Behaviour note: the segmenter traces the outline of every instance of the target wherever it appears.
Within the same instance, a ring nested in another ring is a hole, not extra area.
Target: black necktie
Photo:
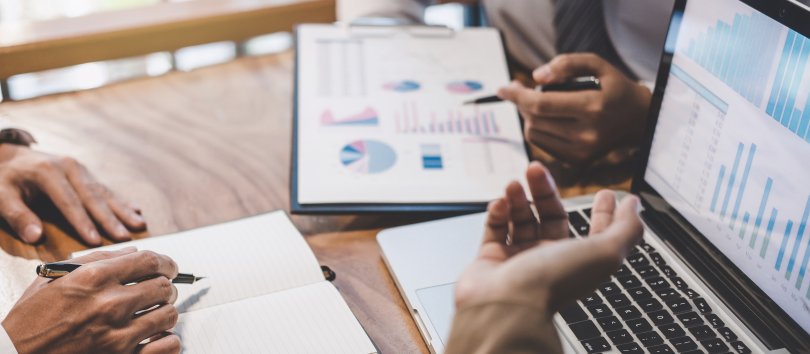
[[[618,54],[609,36],[605,22],[602,0],[556,0],[554,21],[557,32],[557,49],[560,54],[569,53],[588,52],[597,54],[633,79],[637,79]]]

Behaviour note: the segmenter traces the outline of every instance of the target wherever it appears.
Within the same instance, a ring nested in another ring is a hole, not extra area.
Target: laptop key
[[[728,351],[728,346],[721,340],[717,338],[701,341],[700,342],[704,349],[706,349],[710,354],[719,353],[724,353]]]
[[[670,344],[672,344],[678,352],[683,352],[698,349],[698,345],[690,337],[684,336],[678,338],[670,339]]]
[[[672,277],[677,276],[677,275],[673,269],[669,266],[661,266],[660,268],[662,273],[667,277]]]
[[[599,304],[602,304],[603,302],[602,298],[598,295],[594,293],[595,294],[593,294],[582,299],[581,300],[583,304],[587,307],[587,306],[591,306]]]
[[[684,330],[680,325],[676,323],[671,323],[673,324],[669,324],[663,325],[658,327],[659,331],[668,339],[670,339],[684,336],[687,334]]]
[[[673,284],[677,289],[682,290],[687,289],[688,287],[688,285],[682,278],[678,277],[672,277],[671,280]]]
[[[703,320],[694,310],[689,312],[683,313],[676,315],[683,325],[688,328],[693,327],[704,324]]]
[[[636,268],[636,270],[639,274],[641,277],[645,279],[659,276],[661,274],[652,266],[644,266],[642,267]]]
[[[652,290],[662,290],[667,289],[672,287],[670,285],[664,278],[660,277],[655,277],[653,278],[649,278],[645,279],[645,280]]]
[[[734,351],[739,354],[751,354],[752,352],[743,342],[739,341],[731,343],[731,346]]]
[[[616,273],[616,277],[622,277],[632,275],[632,271],[631,273],[629,266],[622,264],[619,269]]]
[[[664,344],[664,340],[658,333],[654,331],[640,333],[636,335],[642,345],[649,348],[650,347],[659,345]]]
[[[573,227],[577,234],[584,237],[589,235],[590,230],[590,226],[588,222],[578,211],[573,211],[568,213],[569,218],[569,222]]]
[[[618,345],[617,344],[617,349],[618,349],[620,353],[637,354],[642,354],[645,352],[644,351],[640,345],[636,343],[628,343],[630,344]]]
[[[648,243],[644,243],[639,246],[643,249],[643,250],[649,253],[658,251],[653,247],[653,246]]]
[[[687,289],[682,289],[682,292],[690,299],[694,299],[700,297],[700,295],[695,291],[690,288],[685,288]]]
[[[649,317],[656,326],[672,323],[674,322],[674,318],[665,310],[655,311],[656,312],[649,313]]]
[[[600,331],[592,321],[588,320],[580,322],[571,324],[568,326],[579,340],[583,340],[598,337],[602,334]]]
[[[705,316],[710,325],[715,328],[724,327],[725,323],[720,319],[718,315],[714,314],[709,314]]]
[[[701,314],[706,314],[712,312],[712,310],[708,303],[705,299],[701,298],[697,298],[693,300],[693,304],[694,303],[696,308],[699,310]]]
[[[591,219],[592,212],[592,208],[587,208],[581,211],[589,218],[587,219]]]
[[[606,333],[611,342],[616,345],[625,344],[635,341],[631,334],[624,329],[614,331],[608,332]]]
[[[656,293],[660,299],[666,302],[667,301],[673,300],[681,297],[680,293],[676,290],[671,288],[667,289],[661,290],[656,291]]]
[[[586,320],[590,317],[588,315],[577,302],[565,308],[559,312],[562,318],[569,324]]]
[[[599,318],[609,316],[610,316],[614,313],[611,310],[607,305],[603,304],[599,304],[599,305],[590,306],[589,305],[588,310],[594,318]]]
[[[663,309],[663,305],[656,299],[652,298],[647,298],[649,299],[644,299],[637,301],[637,303],[645,313],[656,311]]]
[[[584,348],[586,349],[587,353],[600,353],[608,351],[612,349],[611,345],[609,344],[607,340],[600,336],[600,337],[580,341]]]
[[[705,325],[689,328],[690,333],[699,341],[702,341],[714,338],[716,338],[716,334],[710,327]]]
[[[625,321],[642,317],[642,315],[638,308],[632,305],[620,308],[617,308],[616,310],[620,317]]]
[[[641,267],[648,266],[650,263],[649,259],[645,255],[641,253],[637,253],[637,254],[632,255],[627,258],[627,261],[632,267],[637,269]]]
[[[630,289],[637,288],[642,286],[642,282],[639,279],[639,278],[634,275],[629,275],[625,276],[619,277],[617,279],[620,285],[626,289]]]
[[[643,318],[640,318],[632,320],[626,321],[627,325],[633,333],[639,333],[651,331],[653,329],[651,325],[647,319]]]
[[[606,297],[607,303],[611,305],[614,308],[618,308],[627,306],[631,305],[631,302],[629,298],[625,295],[621,293],[617,294],[616,294],[609,296]]]
[[[728,342],[736,341],[738,338],[736,334],[730,329],[727,327],[723,327],[718,329],[717,328],[717,332]]]
[[[642,287],[643,288],[637,288],[629,290],[628,291],[628,292],[633,299],[638,302],[639,301],[643,299],[645,299],[652,298],[652,294],[647,289]]]
[[[603,284],[600,286],[599,291],[602,295],[607,296],[617,294],[621,292],[621,290],[616,283],[611,281]]]
[[[671,347],[665,344],[661,345],[648,348],[648,351],[652,354],[672,354],[676,353],[671,349]]]
[[[666,265],[666,262],[663,257],[660,253],[654,252],[656,253],[650,253],[649,255],[654,264],[658,266],[662,266]]]
[[[622,322],[620,322],[618,318],[614,316],[609,316],[607,317],[603,317],[596,320],[597,322],[604,332],[615,331],[623,328]]]
[[[682,299],[677,299],[670,301],[665,301],[665,302],[671,311],[676,314],[686,312],[692,310],[692,307],[688,300],[681,298]]]

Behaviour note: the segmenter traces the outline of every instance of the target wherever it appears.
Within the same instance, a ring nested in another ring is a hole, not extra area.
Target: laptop
[[[678,0],[675,6],[651,107],[648,129],[631,191],[643,200],[644,241],[630,255],[617,274],[591,295],[556,313],[554,320],[567,353],[619,352],[630,353],[810,353],[810,277],[807,273],[810,259],[810,182],[810,20],[810,9],[789,0]],[[446,346],[454,312],[453,284],[478,251],[486,215],[478,214],[382,231],[377,237],[385,261],[424,338],[432,353],[441,353]],[[569,213],[571,237],[588,237],[592,196],[565,200]]]

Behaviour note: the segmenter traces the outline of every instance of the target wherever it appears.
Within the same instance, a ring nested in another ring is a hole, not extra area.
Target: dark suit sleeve
[[[562,353],[561,344],[552,320],[553,315],[539,308],[525,305],[501,302],[493,302],[459,309],[455,317],[449,341],[445,350],[445,354],[510,353]]]

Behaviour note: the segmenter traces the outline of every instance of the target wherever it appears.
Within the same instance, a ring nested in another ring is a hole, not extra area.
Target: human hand
[[[141,230],[145,228],[145,223],[138,210],[118,198],[104,186],[95,180],[85,167],[72,158],[55,156],[32,150],[27,147],[10,144],[0,144],[0,215],[11,227],[22,240],[28,243],[34,243],[40,240],[42,235],[42,222],[30,209],[27,204],[39,195],[48,197],[87,244],[95,246],[102,242],[94,221],[115,241],[125,241],[131,238],[130,230]]]
[[[515,103],[525,121],[525,135],[527,140],[554,156],[567,162],[579,164],[588,163],[605,155],[615,148],[640,145],[652,96],[649,89],[631,80],[599,56],[592,54],[568,54],[559,56],[533,72],[533,79],[539,86],[565,82],[576,77],[593,75],[600,79],[602,90],[570,92],[538,92],[515,81],[497,93],[502,98]]]
[[[508,186],[505,197],[490,204],[483,243],[476,259],[465,271],[456,285],[456,303],[459,308],[494,302],[512,302],[546,310],[549,316],[567,304],[591,293],[615,272],[631,249],[641,240],[643,229],[637,213],[639,202],[635,196],[626,197],[617,208],[614,192],[602,191],[596,195],[592,213],[590,237],[579,239],[569,238],[568,218],[551,176],[541,164],[536,162],[531,164],[527,172],[529,186],[539,218],[535,217],[522,186],[515,182]]]
[[[177,277],[177,266],[171,258],[146,251],[138,251],[133,247],[113,252],[97,252],[70,261],[84,265],[66,276],[54,280],[39,278],[30,286],[11,310],[2,324],[20,354],[37,353],[135,353],[149,354],[180,353],[180,341],[177,336],[166,332],[173,328],[178,318],[178,314],[173,304],[177,298],[177,290],[169,280]],[[149,338],[148,344],[138,344]]]

